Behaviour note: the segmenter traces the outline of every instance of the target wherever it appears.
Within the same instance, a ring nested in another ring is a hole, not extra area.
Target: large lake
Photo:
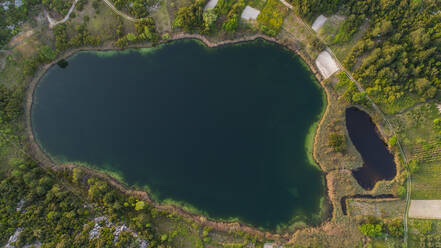
[[[325,195],[323,174],[312,161],[309,147],[312,139],[313,124],[318,121],[325,103],[322,90],[308,69],[295,54],[277,45],[261,40],[242,44],[208,48],[194,40],[184,40],[145,50],[118,52],[81,52],[70,58],[66,68],[51,67],[35,89],[32,119],[34,132],[42,149],[59,161],[77,161],[118,172],[129,185],[147,186],[157,200],[171,199],[192,206],[213,218],[229,219],[236,218],[253,225],[270,229],[299,220],[310,222],[317,221],[320,210],[320,201]]]

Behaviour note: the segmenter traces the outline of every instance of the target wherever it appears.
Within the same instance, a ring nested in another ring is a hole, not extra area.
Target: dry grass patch
[[[329,171],[339,169],[348,169],[352,170],[361,167],[363,163],[361,156],[353,145],[346,130],[345,121],[345,111],[349,104],[343,100],[339,99],[339,95],[334,89],[335,79],[333,79],[325,84],[325,89],[328,93],[328,109],[323,118],[320,126],[317,131],[316,137],[315,156],[320,165],[324,171]],[[341,152],[336,152],[329,144],[328,137],[333,133],[340,133],[345,135],[346,148]]]
[[[161,0],[160,3],[160,8],[151,13],[152,18],[155,20],[156,26],[159,32],[161,33],[170,32],[171,30],[171,21],[168,10],[167,6],[168,4],[168,0]]]
[[[122,18],[118,16],[103,2],[99,1],[99,6],[95,14],[90,16],[90,19],[87,25],[87,28],[90,33],[95,36],[100,36],[102,41],[107,41],[111,40],[112,41],[116,40],[115,31],[118,25],[122,22],[124,32],[126,33],[130,32],[134,32],[134,25],[133,23]],[[77,24],[82,24],[82,19],[74,19]],[[92,8],[91,6],[86,8]]]
[[[373,216],[381,218],[390,218],[392,217],[401,218],[403,215],[405,207],[405,201],[398,199],[365,199],[356,198],[347,200],[348,208],[348,214],[351,216]]]
[[[321,47],[315,46],[311,44],[317,44],[318,40],[316,37],[315,33],[313,33],[302,24],[294,13],[290,13],[284,20],[279,36],[291,36],[293,37],[302,44],[302,49],[303,47],[311,58],[315,59],[322,50]]]

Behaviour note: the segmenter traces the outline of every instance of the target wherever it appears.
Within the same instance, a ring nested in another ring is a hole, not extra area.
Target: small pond
[[[383,180],[390,180],[394,178],[396,174],[396,166],[394,161],[394,157],[389,151],[387,146],[379,135],[377,128],[367,113],[355,107],[346,108],[346,125],[351,141],[359,152],[364,162],[363,166],[352,173],[363,188],[369,190],[373,188],[378,181]]]
[[[126,183],[148,189],[158,201],[171,200],[194,208],[213,218],[229,219],[235,218],[259,227],[272,228],[299,220],[315,222],[320,211],[320,202],[325,193],[323,176],[309,154],[314,124],[318,121],[325,104],[322,90],[308,69],[296,55],[277,45],[260,40],[254,42],[210,48],[192,40],[182,40],[155,48],[120,52],[81,52],[68,59],[68,67],[53,66],[41,80],[35,90],[32,111],[33,130],[38,142],[44,151],[57,161],[84,162],[97,168],[118,173]]]

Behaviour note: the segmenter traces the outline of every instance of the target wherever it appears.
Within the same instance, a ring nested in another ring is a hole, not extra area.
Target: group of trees
[[[88,178],[86,185],[82,185],[82,180],[77,180],[76,183],[70,182],[64,176],[70,174],[65,172],[57,175],[53,175],[40,168],[36,163],[28,159],[14,159],[10,161],[11,171],[0,173],[0,243],[6,242],[19,226],[22,230],[15,245],[19,247],[40,242],[43,247],[140,247],[137,238],[147,241],[149,247],[159,247],[166,244],[167,240],[161,242],[149,224],[151,220],[150,208],[145,207],[140,208],[140,201],[122,194],[109,187],[106,182],[95,178]],[[107,216],[103,219],[110,219],[111,224],[125,222],[129,229],[123,230],[116,239],[116,224],[111,225],[105,221],[97,222],[101,227],[95,237],[91,237],[90,233],[96,224],[93,219],[99,216]],[[76,194],[67,189],[70,187],[76,187]],[[87,199],[83,199],[83,195],[87,195]],[[64,182],[56,178],[63,178]],[[86,194],[82,193],[86,190]]]
[[[359,230],[366,236],[371,237],[376,237],[384,235],[391,235],[391,236],[396,238],[400,238],[403,236],[404,232],[404,227],[401,219],[395,219],[384,222],[374,217],[368,217],[367,220],[362,223],[358,226]]]
[[[182,28],[184,31],[189,32],[201,31],[204,27],[204,21],[203,14],[204,10],[205,0],[196,0],[188,6],[183,7],[179,9],[177,13],[174,21],[173,26],[177,28]]]
[[[223,30],[231,32],[235,32],[236,31],[239,24],[241,14],[244,9],[246,5],[246,1],[244,0],[238,0],[236,1],[232,1],[234,2],[229,9],[229,10],[226,16],[226,20],[223,22],[222,27]]]
[[[25,60],[24,64],[23,73],[29,76],[32,76],[35,72],[38,67],[42,64],[48,63],[54,60],[56,57],[58,53],[55,51],[50,47],[46,45],[42,45],[39,49],[37,54]]]
[[[67,15],[68,12],[73,3],[73,1],[57,0],[42,0],[42,4],[48,9],[54,11],[60,15],[63,16]]]
[[[343,72],[341,72],[337,74],[338,81],[336,85],[335,84],[335,89],[338,91],[342,91],[341,96],[343,99],[350,103],[355,104],[366,104],[367,102],[366,92],[360,92],[357,88],[355,82],[354,82],[347,77],[347,75]]]
[[[215,8],[204,11],[204,7],[207,2],[204,0],[195,0],[188,6],[183,7],[178,10],[173,25],[176,28],[180,28],[187,32],[193,32],[208,33],[214,30],[216,23],[220,16],[222,16],[222,24],[221,26],[222,30],[229,32],[234,32],[237,30],[240,20],[241,14],[246,5],[246,0],[240,0],[236,1],[232,0],[219,0]]]
[[[345,66],[353,71],[354,77],[363,84],[367,92],[375,102],[386,105],[409,105],[416,101],[422,101],[436,97],[441,94],[441,17],[438,13],[441,9],[441,2],[436,0],[418,1],[396,0],[385,1],[379,0],[290,0],[297,14],[311,22],[320,14],[333,14],[337,13],[346,17],[345,21],[341,24],[331,44],[344,43],[349,41],[362,23],[367,22],[369,26],[362,39],[356,43],[344,61]],[[410,102],[409,98],[416,99]]]
[[[28,20],[29,17],[36,15],[42,0],[23,0],[23,5],[19,6],[20,7],[15,6],[14,1],[8,1],[10,5],[2,5],[7,3],[6,1],[2,1],[2,4],[0,4],[0,50],[6,45],[15,34],[19,33],[21,24]]]
[[[22,108],[23,92],[22,88],[14,87],[11,88],[4,85],[0,85],[0,122],[5,122],[9,123],[12,122],[16,122],[23,112]]]
[[[346,66],[354,69],[354,76],[363,83],[367,91],[377,103],[395,104],[405,97],[409,97],[409,93],[417,96],[422,100],[433,98],[440,94],[441,86],[441,16],[436,14],[441,8],[441,3],[437,1],[410,1],[398,0],[386,1],[365,0],[361,1],[348,1],[347,5],[351,14],[358,15],[365,15],[371,24],[369,29],[361,40],[357,43],[345,62]],[[365,55],[360,66],[353,68],[358,58]]]
[[[98,46],[102,43],[99,37],[90,35],[85,24],[75,26],[75,34],[69,39],[67,32],[67,24],[60,24],[54,27],[55,46],[55,50],[50,47],[51,46],[45,45],[41,46],[38,51],[37,54],[25,60],[24,63],[23,71],[25,75],[32,76],[40,65],[50,63],[56,58],[58,54],[70,48],[85,46]]]
[[[75,26],[75,34],[71,37],[68,36],[67,28],[67,24],[63,23],[54,27],[55,47],[58,52],[62,52],[70,48],[85,46],[99,46],[101,43],[100,37],[91,35],[87,29],[86,23],[79,25]]]
[[[129,14],[134,16],[137,18],[144,18],[148,16],[149,14],[149,8],[153,6],[158,3],[158,0],[113,0],[114,6],[120,10],[128,10]]]
[[[257,18],[259,25],[259,29],[266,34],[272,36],[276,36],[282,28],[283,21],[285,17],[288,13],[288,8],[282,4],[279,0],[267,0],[266,4]]]
[[[160,37],[156,30],[155,22],[151,17],[147,17],[136,23],[135,22],[135,26],[136,34],[130,33],[123,35],[122,30],[117,29],[116,36],[120,36],[115,43],[115,45],[121,48],[124,48],[131,44],[137,43],[145,41],[151,41],[154,45],[158,43],[160,39]]]
[[[311,20],[320,14],[330,14],[336,12],[342,6],[344,2],[349,0],[331,0],[333,1],[325,0],[288,0],[292,5],[294,7],[294,11],[300,16],[304,17],[308,21],[313,21]]]

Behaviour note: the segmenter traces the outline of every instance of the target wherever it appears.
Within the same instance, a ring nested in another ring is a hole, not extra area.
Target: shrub
[[[333,148],[334,151],[339,152],[343,151],[346,147],[345,137],[344,134],[340,134],[335,132],[331,133],[330,133],[328,137],[328,142],[329,146]]]
[[[404,230],[403,223],[401,219],[395,219],[387,224],[387,230],[389,234],[397,238],[399,238],[403,236]]]
[[[406,198],[407,190],[405,186],[399,186],[397,190],[397,194],[401,199],[405,199]]]
[[[383,230],[383,225],[381,224],[362,224],[358,226],[359,230],[366,236],[372,237],[376,237],[381,235]]]
[[[135,206],[135,210],[138,211],[143,210],[145,206],[145,202],[143,201],[137,201]]]
[[[257,20],[259,23],[259,27],[261,31],[271,36],[276,36],[282,27],[284,17],[288,14],[288,9],[277,0],[268,0],[265,6],[257,18]]]
[[[429,234],[431,232],[432,228],[432,221],[430,220],[415,220],[415,226],[419,233],[422,234]]]
[[[200,0],[195,0],[191,5],[187,7],[183,7],[178,10],[176,17],[173,23],[173,26],[177,28],[182,28],[187,32],[195,31],[200,30],[202,29],[204,25],[203,16],[203,10],[205,2],[206,1]]]
[[[391,147],[395,147],[397,143],[397,136],[395,135],[391,137],[388,141],[388,145]]]

